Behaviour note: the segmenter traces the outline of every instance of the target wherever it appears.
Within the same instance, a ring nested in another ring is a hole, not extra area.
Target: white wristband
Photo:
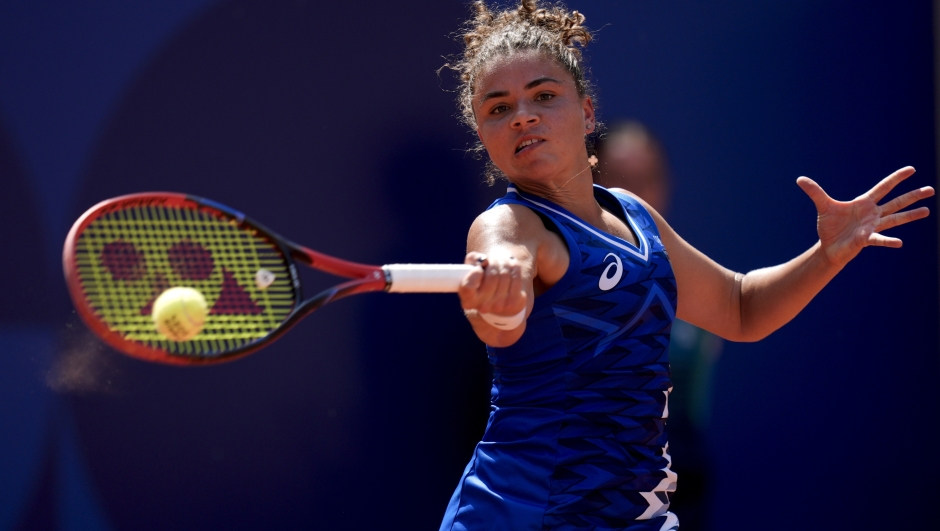
[[[504,316],[488,313],[479,312],[478,315],[485,321],[493,327],[503,330],[512,330],[517,328],[524,322],[526,315],[526,308],[523,308],[520,312],[512,316]]]

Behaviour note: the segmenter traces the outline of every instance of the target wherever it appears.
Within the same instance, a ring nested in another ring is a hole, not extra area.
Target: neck
[[[569,177],[560,179],[560,185],[558,179],[553,179],[550,183],[528,182],[521,180],[517,181],[513,180],[513,184],[519,189],[527,193],[548,199],[586,220],[592,220],[599,212],[600,207],[594,198],[593,189],[593,177],[590,170],[592,165],[589,163]]]

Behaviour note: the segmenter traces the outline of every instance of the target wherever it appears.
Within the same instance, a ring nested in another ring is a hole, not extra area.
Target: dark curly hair
[[[583,24],[585,16],[577,11],[570,11],[561,4],[551,4],[547,7],[539,7],[539,0],[521,0],[517,8],[493,12],[484,1],[474,1],[472,7],[474,14],[459,34],[465,46],[462,56],[444,66],[459,73],[461,84],[458,91],[458,104],[463,120],[472,130],[476,130],[472,99],[476,81],[480,71],[494,60],[522,50],[537,50],[554,59],[570,73],[574,81],[579,95],[594,98],[593,87],[589,81],[581,50],[592,40],[592,34]],[[500,171],[490,161],[487,171],[487,182],[492,185],[496,177],[503,177]],[[481,143],[477,143],[474,150],[480,154],[484,149]]]

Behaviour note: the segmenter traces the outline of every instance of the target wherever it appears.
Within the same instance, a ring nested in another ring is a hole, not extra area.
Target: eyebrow
[[[524,89],[528,90],[547,82],[561,83],[559,81],[551,77],[543,76],[532,81],[525,85]],[[495,98],[504,97],[508,95],[509,91],[495,91],[484,94],[480,101],[481,104],[490,99]]]

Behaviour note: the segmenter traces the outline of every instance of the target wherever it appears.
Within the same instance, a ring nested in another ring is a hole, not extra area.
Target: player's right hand
[[[526,308],[528,298],[523,281],[522,264],[513,256],[490,256],[477,252],[471,252],[466,255],[465,263],[477,266],[462,280],[458,293],[463,309],[504,316],[516,315]]]

